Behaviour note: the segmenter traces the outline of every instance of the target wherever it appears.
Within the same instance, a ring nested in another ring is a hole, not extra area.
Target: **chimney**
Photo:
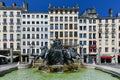
[[[0,6],[3,7],[5,6],[5,3],[4,2],[0,2]]]
[[[28,3],[27,2],[23,2],[23,5],[24,11],[28,11]]]
[[[14,1],[12,4],[12,7],[16,7],[16,3]]]
[[[113,17],[112,16],[113,11],[111,7],[109,10],[109,17]]]

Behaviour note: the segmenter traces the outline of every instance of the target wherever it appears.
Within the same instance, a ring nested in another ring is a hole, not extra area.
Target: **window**
[[[87,30],[86,25],[85,27],[84,25],[83,30]]]
[[[79,23],[82,23],[82,19],[81,20],[80,18]]]
[[[86,32],[85,34],[84,32],[83,37],[86,38],[87,36]]]
[[[26,18],[26,15],[23,15],[23,18]]]
[[[74,37],[77,37],[77,32],[74,32]]]
[[[35,15],[32,15],[32,18],[35,18]]]
[[[55,29],[58,29],[58,24],[55,24]]]
[[[112,52],[116,51],[115,50],[113,46],[112,48]]]
[[[41,39],[43,39],[43,34],[41,34]]]
[[[43,15],[41,15],[41,18],[43,18]]]
[[[46,33],[45,35],[45,39],[48,39],[48,35]]]
[[[89,31],[92,31],[92,26],[89,26]]]
[[[53,22],[53,17],[50,17],[50,21]]]
[[[90,25],[92,23],[92,19],[90,19],[89,21]]]
[[[35,24],[35,21],[32,21],[32,24]]]
[[[63,37],[63,32],[60,32],[60,37]]]
[[[87,49],[86,51],[86,48],[83,48],[83,53],[86,53]]]
[[[105,52],[108,52],[108,47],[105,47]]]
[[[65,45],[68,45],[68,40],[65,40]]]
[[[30,18],[30,15],[27,15],[27,18]]]
[[[45,15],[45,19],[49,18],[48,17],[48,15]]]
[[[30,39],[30,34],[27,34],[27,39]]]
[[[41,28],[41,31],[43,31],[43,28]]]
[[[43,42],[41,42],[41,46],[43,46]]]
[[[26,49],[23,49],[23,53],[26,53]]]
[[[93,33],[93,39],[96,39],[96,35],[97,34]]]
[[[68,29],[68,24],[65,24],[65,29]]]
[[[26,31],[26,29],[27,28],[23,27],[23,31]]]
[[[36,15],[36,18],[39,18],[39,15]]]
[[[26,45],[26,43],[27,42],[23,41],[23,45]]]
[[[103,20],[99,19],[99,23],[103,22],[101,21]]]
[[[19,42],[21,38],[20,34],[17,34],[17,39]]]
[[[115,23],[115,19],[112,19],[112,23]]]
[[[3,32],[7,32],[7,26],[3,26]]]
[[[10,19],[10,24],[14,24],[13,19]]]
[[[20,50],[20,43],[17,43],[17,50]]]
[[[13,41],[14,37],[13,38],[13,34],[10,34],[10,40]]]
[[[20,24],[20,19],[17,19],[17,24]]]
[[[20,17],[20,12],[17,12],[17,17]]]
[[[94,18],[93,23],[96,23],[96,20]]]
[[[39,49],[36,49],[36,52],[39,53]]]
[[[30,21],[27,21],[27,24],[30,24]]]
[[[45,20],[45,24],[48,24],[47,20],[46,22]]]
[[[7,49],[7,43],[3,43],[3,48],[6,49]]]
[[[71,31],[69,34],[69,37],[73,37],[73,35]]]
[[[53,37],[54,36],[53,32],[50,32],[50,37]]]
[[[37,21],[36,24],[39,24],[39,21]]]
[[[60,21],[62,22],[63,21],[63,17],[60,17]]]
[[[77,24],[74,24],[74,29],[78,30],[77,29]]]
[[[81,34],[80,32],[79,37],[82,38],[82,33]]]
[[[27,31],[30,31],[30,28],[28,26]]]
[[[86,23],[86,19],[84,19],[83,22]]]
[[[39,46],[39,41],[37,41],[36,44],[37,45]]]
[[[93,30],[96,31],[96,26],[93,26]]]
[[[99,39],[99,45],[103,44],[102,43],[101,39],[100,41]]]
[[[92,39],[92,33],[89,33],[89,39]]]
[[[74,17],[74,22],[77,22],[77,17]]]
[[[87,44],[86,41],[83,41],[83,44],[86,45]]]
[[[70,38],[69,43],[71,46],[73,42]]]
[[[20,28],[20,26],[17,26],[17,31],[21,31]]]
[[[69,26],[69,29],[73,29],[73,25],[71,23]]]
[[[108,40],[105,40],[105,44],[108,45]]]
[[[13,17],[13,12],[10,12],[10,17]]]
[[[48,28],[45,28],[45,31],[48,31]]]
[[[71,16],[69,21],[73,21]]]
[[[3,12],[3,17],[7,17],[7,12]]]
[[[79,30],[82,30],[82,26],[79,26]]]
[[[79,41],[79,44],[82,45],[82,41]]]
[[[35,28],[32,28],[32,31],[35,31]]]
[[[65,31],[65,37],[68,37],[68,32]]]
[[[60,29],[63,29],[63,24],[60,24]]]
[[[32,39],[35,39],[35,34],[32,34]]]
[[[65,21],[68,21],[68,17],[65,17]]]
[[[10,48],[14,49],[14,44],[12,43],[10,43]]]
[[[115,40],[112,40],[112,45],[115,45]]]
[[[23,20],[23,24],[26,24],[25,20],[24,22]]]
[[[58,17],[55,17],[55,21],[58,21]]]
[[[39,28],[36,28],[36,31],[39,31]]]
[[[105,23],[108,23],[108,19],[107,20],[106,18]]]
[[[51,25],[50,23],[50,29],[53,29],[54,28],[52,23]]]
[[[39,34],[36,34],[36,38],[39,39]]]
[[[22,38],[25,39],[26,37],[24,33]]]

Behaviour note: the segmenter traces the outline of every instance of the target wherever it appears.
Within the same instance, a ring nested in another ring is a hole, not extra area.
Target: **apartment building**
[[[31,12],[27,11],[29,12],[23,12],[22,15],[21,35],[21,56],[22,54],[21,61],[24,62],[28,62],[28,59],[29,55],[36,56],[36,55],[40,55],[41,52],[40,47],[47,45],[48,45],[48,39],[49,35],[48,37],[49,31],[48,33],[49,23],[49,17],[47,12]]]
[[[50,33],[49,46],[50,44],[51,43],[54,38],[55,40],[55,35],[58,35],[58,37],[62,42],[64,46],[77,46],[78,42],[78,10],[79,8],[77,4],[73,7],[63,7],[65,6],[61,7],[55,7],[51,5],[49,5],[49,15],[50,19],[49,22],[50,26],[49,31]]]

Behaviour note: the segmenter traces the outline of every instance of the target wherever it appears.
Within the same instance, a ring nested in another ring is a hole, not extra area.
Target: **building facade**
[[[48,45],[49,48],[52,44],[52,40],[55,39],[56,34],[58,37],[62,42],[64,47],[66,48],[72,46],[76,48],[77,52],[81,57],[85,63],[95,63],[93,62],[100,63],[120,63],[120,53],[119,55],[120,49],[120,14],[119,12],[117,16],[112,16],[112,9],[109,9],[108,14],[109,12],[108,16],[104,17],[99,16],[94,7],[86,9],[83,13],[79,15],[79,7],[76,3],[76,5],[72,7],[64,7],[66,6],[61,7],[57,7],[53,6],[50,4],[48,8],[48,12],[32,12],[28,11],[28,4],[24,2],[22,7],[16,5],[16,3],[12,3],[12,6],[6,6],[4,2],[0,2],[0,41],[1,47],[0,45],[0,50],[4,50],[12,47],[13,51],[19,51],[21,54],[21,61],[24,62],[28,62],[28,55],[39,55],[41,52],[40,47],[43,46]]]
[[[49,23],[49,18],[48,13],[32,12],[23,12],[22,15],[22,21],[21,36],[21,52],[22,56],[21,58],[22,62],[28,62],[29,53],[31,55],[37,56],[35,55],[40,55],[41,52],[40,47],[47,45],[48,45],[48,37],[49,37],[48,35],[49,31],[48,33]]]

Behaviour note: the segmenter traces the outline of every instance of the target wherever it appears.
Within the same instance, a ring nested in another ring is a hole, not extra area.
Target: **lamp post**
[[[79,50],[80,48],[80,51],[81,63],[83,63],[83,55],[82,50],[84,45],[82,45],[84,44],[80,45]]]
[[[100,55],[101,49],[99,47],[98,52],[98,62],[99,66],[101,63],[101,59]]]

